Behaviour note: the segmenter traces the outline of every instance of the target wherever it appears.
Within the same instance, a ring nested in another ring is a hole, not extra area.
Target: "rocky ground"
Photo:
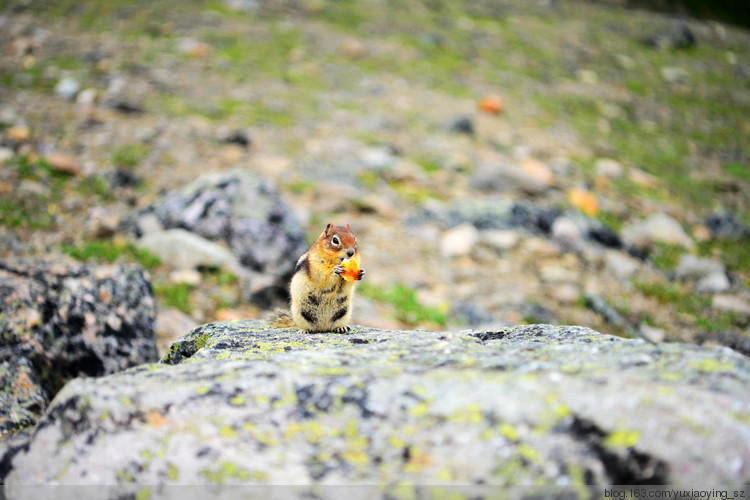
[[[284,276],[283,264],[246,255],[238,268],[230,258],[180,264],[169,256],[156,259],[129,222],[206,173],[240,172],[269,179],[285,210],[285,259],[293,260],[330,220],[350,224],[358,236],[367,277],[357,295],[354,322],[377,327],[417,326],[438,329],[525,323],[579,324],[624,336],[640,336],[651,340],[722,344],[749,353],[750,207],[750,33],[732,26],[580,2],[426,2],[410,3],[289,1],[3,2],[0,22],[0,253],[15,256],[59,255],[90,262],[137,261],[150,272],[159,305],[161,349],[196,324],[217,319],[257,317],[278,295],[262,293],[274,284],[256,284],[261,269]],[[244,255],[229,239],[216,238],[217,254]],[[262,233],[248,227],[246,234],[258,239]],[[172,227],[157,216],[159,228]]]
[[[0,479],[9,498],[55,497],[67,491],[86,493],[90,488],[66,488],[71,485],[97,485],[96,498],[163,498],[185,494],[174,485],[212,485],[211,496],[237,492],[217,485],[251,484],[295,486],[290,496],[341,497],[320,486],[369,485],[376,491],[365,496],[416,498],[438,496],[442,485],[464,485],[455,498],[492,498],[502,485],[543,485],[541,492],[502,490],[501,498],[551,497],[553,486],[568,487],[555,498],[589,498],[599,496],[582,486],[668,484],[677,489],[701,484],[737,492],[750,476],[749,360],[731,349],[672,343],[655,346],[639,339],[622,339],[579,327],[536,325],[459,332],[393,331],[358,328],[349,334],[302,335],[291,329],[270,328],[255,320],[205,324],[181,338],[158,364],[146,364],[105,377],[76,379],[62,389],[30,437],[16,438],[0,457]],[[280,490],[247,491],[254,497],[279,497]]]

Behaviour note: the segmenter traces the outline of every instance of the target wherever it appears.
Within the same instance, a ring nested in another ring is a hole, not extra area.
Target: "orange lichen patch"
[[[358,261],[354,258],[349,258],[342,261],[341,265],[344,269],[344,272],[339,275],[347,281],[356,281],[359,275],[360,269]]]
[[[157,428],[161,427],[168,423],[168,419],[161,414],[158,410],[152,410],[146,414],[146,422],[150,425]]]
[[[593,193],[586,190],[573,188],[567,191],[567,198],[571,205],[577,208],[587,215],[591,216],[595,216],[599,211],[598,201]]]

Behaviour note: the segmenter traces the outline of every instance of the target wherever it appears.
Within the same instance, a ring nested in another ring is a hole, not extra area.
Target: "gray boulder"
[[[232,484],[295,485],[295,496],[319,495],[325,485],[380,485],[381,496],[397,496],[398,484],[469,485],[474,497],[493,485],[522,484],[568,485],[613,484],[742,485],[750,480],[750,360],[726,348],[710,349],[684,344],[651,344],[604,335],[583,327],[521,326],[489,331],[438,332],[355,329],[349,334],[298,334],[295,330],[270,328],[254,320],[202,325],[177,341],[159,364],[141,366],[103,378],[73,380],[58,395],[28,441],[6,452],[6,496],[23,498],[32,484],[94,484],[111,486],[97,490],[98,497],[168,493],[174,484]],[[587,489],[567,490],[569,498],[590,496]]]
[[[297,259],[306,249],[304,232],[273,182],[242,171],[237,170],[225,173],[203,175],[193,182],[166,195],[157,202],[132,213],[122,221],[121,227],[138,238],[143,235],[142,221],[152,225],[154,215],[164,229],[184,229],[211,241],[224,243],[238,260],[242,267],[238,270],[247,284],[243,298],[263,307],[269,306],[271,302],[288,300],[287,287]]]
[[[3,388],[0,394],[0,432],[7,433],[33,424],[41,414],[51,397],[69,380],[78,376],[102,376],[157,359],[154,335],[154,325],[156,306],[148,279],[143,270],[136,266],[118,266],[90,267],[85,265],[26,260],[0,262],[0,380]]]

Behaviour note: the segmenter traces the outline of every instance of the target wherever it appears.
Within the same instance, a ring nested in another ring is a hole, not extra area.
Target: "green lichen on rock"
[[[6,481],[8,492],[21,483],[76,483],[92,476],[112,485],[128,475],[138,484],[296,484],[309,492],[321,484],[381,484],[389,496],[402,484],[580,484],[672,483],[741,484],[750,480],[750,445],[745,438],[750,427],[750,372],[750,361],[729,349],[710,349],[681,344],[653,344],[603,335],[586,328],[531,325],[488,331],[438,332],[355,329],[349,334],[302,334],[249,320],[203,325],[178,340],[159,365],[147,365],[99,379],[77,379],[63,388],[25,449],[18,452]]]

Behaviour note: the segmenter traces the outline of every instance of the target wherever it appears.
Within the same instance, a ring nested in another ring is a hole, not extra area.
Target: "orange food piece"
[[[568,200],[572,206],[577,208],[587,215],[594,216],[599,213],[599,205],[596,196],[591,192],[586,190],[573,188],[573,189],[568,190],[567,194]]]
[[[344,272],[339,275],[347,281],[356,281],[360,271],[359,262],[354,258],[350,258],[342,261],[341,265],[344,269]]]

